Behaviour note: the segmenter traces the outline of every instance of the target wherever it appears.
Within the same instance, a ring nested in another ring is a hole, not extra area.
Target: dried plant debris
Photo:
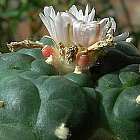
[[[30,48],[28,49],[33,48],[43,48],[44,46],[44,45],[38,42],[34,42],[29,40],[23,40],[25,41],[17,42],[12,42],[9,44],[7,44],[7,46],[11,52],[13,52],[23,48]]]

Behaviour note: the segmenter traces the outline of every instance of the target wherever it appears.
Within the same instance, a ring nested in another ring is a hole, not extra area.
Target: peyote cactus
[[[66,138],[75,139],[79,139],[79,137],[83,137],[89,134],[88,130],[95,127],[96,123],[92,123],[93,120],[97,118],[97,106],[94,94],[89,92],[94,92],[94,89],[90,88],[91,84],[91,80],[89,76],[85,74],[78,75],[71,73],[61,76],[57,75],[57,72],[53,66],[49,64],[45,63],[44,59],[35,59],[36,55],[32,58],[33,53],[29,53],[32,55],[23,54],[21,53],[26,53],[25,49],[18,52],[7,54],[2,54],[0,58],[0,74],[1,72],[0,79],[0,122],[1,126],[0,131],[0,140],[20,140],[18,139],[26,140],[43,140],[68,139]],[[28,49],[28,52],[36,52],[36,54],[42,51],[38,49],[34,50]],[[80,134],[83,130],[83,135]],[[85,127],[88,131],[86,133]]]
[[[30,41],[14,42],[8,45],[9,49],[13,52],[0,55],[0,136],[0,140],[82,140],[136,140],[140,139],[139,128],[139,106],[140,102],[139,87],[139,72],[138,68],[140,61],[140,56],[137,49],[129,42],[128,33],[124,33],[118,36],[114,36],[116,24],[113,18],[106,18],[99,21],[94,21],[95,10],[93,8],[89,14],[89,8],[87,5],[84,16],[82,10],[78,11],[76,6],[72,6],[69,11],[55,13],[55,12],[52,6],[44,8],[44,13],[39,15],[50,33],[51,37],[45,36],[41,40],[34,42]],[[123,67],[130,64],[134,64],[124,69],[120,70]]]
[[[119,72],[114,73],[110,74],[107,74],[98,80],[98,86],[95,88],[98,93],[100,100],[99,111],[100,109],[100,122],[101,126],[112,133],[116,139],[123,140],[139,140],[140,138],[140,130],[139,123],[140,115],[139,117],[140,107],[140,84],[139,86],[140,77],[138,69],[139,66],[135,64],[136,65],[131,65],[127,67]]]

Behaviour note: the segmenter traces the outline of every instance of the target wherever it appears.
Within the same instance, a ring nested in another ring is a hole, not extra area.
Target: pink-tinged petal
[[[80,34],[81,26],[81,22],[75,21],[73,24],[73,43],[77,44],[78,46],[80,43]]]
[[[88,46],[89,46],[95,43],[99,40],[100,27],[98,23],[99,22],[95,22],[93,23],[88,27],[87,25],[87,31],[89,35],[88,34],[89,37],[88,42]]]
[[[74,40],[73,38],[75,44],[80,45],[85,47],[89,47],[88,46],[93,44],[94,43],[98,40],[98,33],[97,35],[98,31],[97,30],[98,26],[97,22],[88,23],[78,22],[73,25]]]
[[[91,34],[91,31],[89,29],[85,28],[85,31],[81,37],[82,42],[81,40],[80,44],[81,46],[88,47],[89,45],[92,41],[92,37],[91,36],[93,35],[93,31]]]
[[[89,35],[85,24],[83,23],[81,23],[79,34],[79,44],[82,46],[86,47],[88,45],[88,41],[89,37],[88,35]]]

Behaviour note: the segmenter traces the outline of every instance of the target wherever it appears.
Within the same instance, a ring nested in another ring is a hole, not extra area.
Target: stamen
[[[71,42],[72,38],[73,30],[71,29],[73,29],[71,25],[69,24],[67,24],[67,38],[68,36],[67,41],[68,46],[72,44],[72,40]]]
[[[78,51],[78,48],[75,44],[74,46],[67,48],[65,57],[66,61],[66,63],[70,64],[70,63],[74,62],[75,58],[76,60],[76,55]]]

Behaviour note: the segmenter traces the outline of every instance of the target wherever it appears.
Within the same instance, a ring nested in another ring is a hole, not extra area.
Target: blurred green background
[[[0,52],[4,52],[8,51],[6,44],[11,42],[12,41],[20,41],[26,39],[36,40],[47,33],[47,30],[45,28],[38,15],[43,9],[44,5],[45,6],[53,5],[54,6],[56,10],[65,10],[69,8],[70,6],[74,4],[80,8],[84,9],[88,3],[91,7],[95,7],[96,11],[96,18],[108,17],[110,16],[114,17],[117,23],[117,32],[116,34],[120,33],[124,31],[129,31],[131,36],[134,38],[134,43],[139,49],[140,45],[140,41],[139,43],[140,37],[140,7],[139,9],[140,4],[140,0],[87,0],[0,0]]]

